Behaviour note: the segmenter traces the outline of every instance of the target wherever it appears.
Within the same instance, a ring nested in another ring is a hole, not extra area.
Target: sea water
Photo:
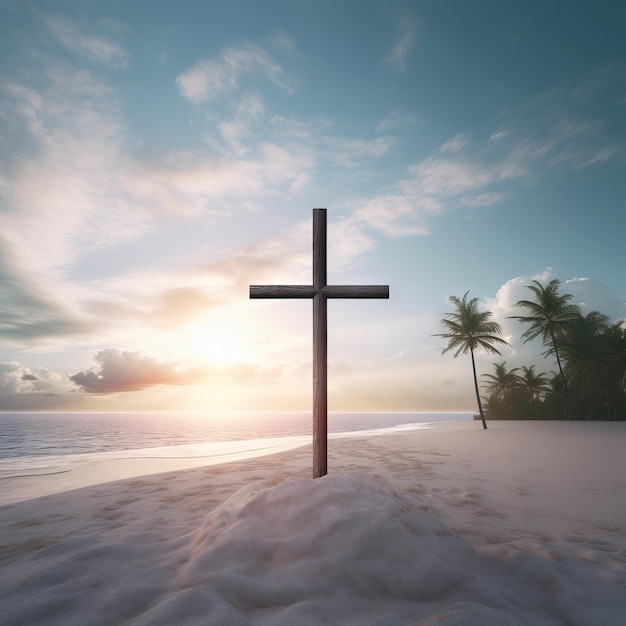
[[[311,441],[311,414],[306,412],[134,412],[130,413],[0,413],[0,503],[10,501],[14,490],[24,482],[19,479],[32,479],[77,471],[87,463],[103,460],[120,463],[128,459],[152,461],[178,459],[179,466],[188,460],[190,467],[204,461],[208,464],[242,460],[305,445]],[[472,413],[356,413],[331,413],[328,417],[328,429],[330,438],[372,436],[427,427],[436,422],[471,419]]]

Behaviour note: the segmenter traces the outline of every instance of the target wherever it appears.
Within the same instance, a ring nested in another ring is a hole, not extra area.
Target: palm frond
[[[450,296],[449,301],[453,303],[456,311],[445,314],[441,322],[447,332],[434,335],[446,339],[449,343],[442,351],[442,355],[450,351],[455,351],[453,357],[457,357],[462,353],[466,353],[480,347],[489,353],[500,354],[499,350],[492,344],[509,345],[505,340],[498,336],[502,331],[500,324],[491,320],[492,312],[478,310],[478,298],[468,299],[469,290],[462,298],[455,296]]]

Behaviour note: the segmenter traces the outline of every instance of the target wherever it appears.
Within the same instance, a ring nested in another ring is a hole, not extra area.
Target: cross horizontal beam
[[[250,285],[250,299],[281,299],[286,298],[301,299],[312,298],[319,294],[326,298],[376,299],[389,299],[389,285],[327,285],[318,289],[311,285]]]

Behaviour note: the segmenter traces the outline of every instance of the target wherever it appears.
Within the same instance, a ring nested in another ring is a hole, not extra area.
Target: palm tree
[[[441,322],[448,332],[435,335],[448,340],[448,346],[442,350],[442,354],[455,349],[454,358],[458,357],[461,352],[465,354],[469,351],[471,355],[474,381],[476,396],[483,427],[487,429],[486,422],[480,396],[477,378],[474,353],[477,348],[482,348],[489,353],[502,354],[491,344],[495,343],[509,345],[505,340],[498,336],[502,332],[499,324],[490,320],[492,313],[488,311],[480,312],[477,307],[478,298],[467,300],[469,291],[464,294],[462,300],[455,296],[450,296],[449,299],[456,308],[455,312],[445,314]]]
[[[523,366],[520,368],[522,372],[521,376],[519,376],[521,386],[528,394],[531,401],[540,400],[542,396],[551,390],[551,386],[546,374],[542,372],[538,373],[534,371],[535,365],[528,366]]]
[[[558,341],[560,351],[566,361],[565,370],[576,391],[576,413],[584,419],[592,419],[603,403],[605,407],[612,405],[619,394],[618,390],[621,382],[621,367],[618,363],[618,352],[616,351],[615,332],[610,325],[608,317],[596,311],[592,311],[585,316],[580,314],[571,320],[566,331]]]
[[[523,316],[511,316],[511,318],[530,325],[522,335],[524,343],[540,336],[544,344],[548,348],[545,354],[554,354],[556,358],[565,393],[566,414],[569,420],[570,413],[568,388],[557,345],[558,338],[562,336],[570,320],[580,313],[578,307],[568,303],[574,297],[569,294],[559,294],[560,281],[554,278],[545,286],[535,279],[532,284],[527,286],[535,296],[535,300],[520,300],[514,305],[528,310],[529,315]]]
[[[620,419],[626,419],[626,317],[610,327],[606,333],[606,338],[610,342],[611,358],[614,374],[613,398],[607,412],[607,419],[611,419],[611,412],[613,415],[613,419],[618,419],[618,415],[622,415]]]
[[[516,410],[517,400],[520,396],[520,380],[517,374],[518,368],[514,368],[507,370],[505,361],[501,363],[494,363],[494,374],[484,374],[481,376],[489,381],[484,385],[488,393],[487,401],[489,412],[491,417],[497,419],[511,419]]]
[[[491,397],[502,401],[510,399],[514,392],[519,390],[519,377],[516,373],[520,368],[514,368],[510,370],[506,370],[506,361],[499,363],[494,363],[494,374],[483,374],[482,377],[486,378],[490,381],[485,385]]]

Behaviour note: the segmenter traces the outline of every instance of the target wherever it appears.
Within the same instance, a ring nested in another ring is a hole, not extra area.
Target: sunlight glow
[[[233,364],[254,360],[254,356],[241,333],[224,322],[219,328],[206,324],[196,324],[187,326],[182,333],[181,340],[181,347],[194,358],[206,362],[220,369]]]

